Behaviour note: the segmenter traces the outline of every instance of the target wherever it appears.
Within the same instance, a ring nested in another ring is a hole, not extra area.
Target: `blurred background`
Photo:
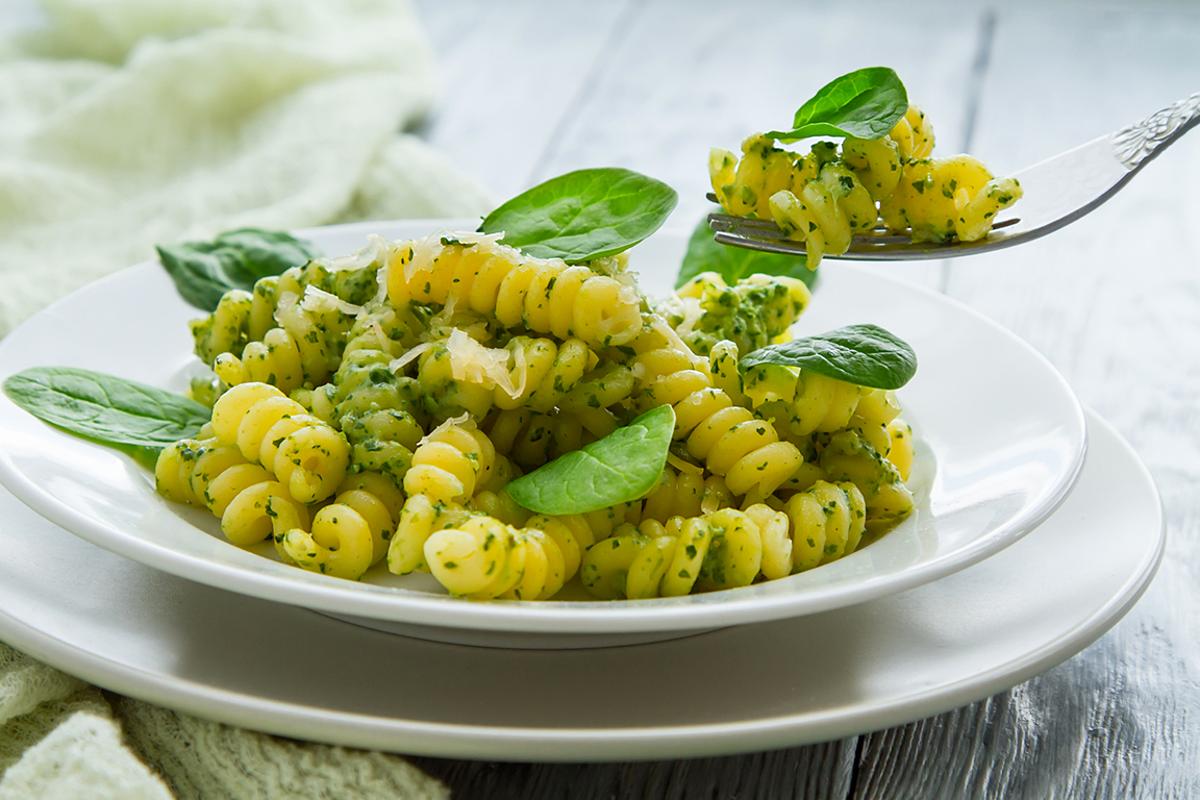
[[[0,0],[0,281],[0,335],[52,298],[101,275],[152,255],[152,243],[210,234],[237,225],[300,227],[355,219],[473,215],[547,177],[586,166],[622,165],[665,180],[681,194],[671,226],[690,230],[707,210],[706,152],[713,145],[734,149],[749,132],[785,125],[800,102],[836,75],[871,64],[894,67],[936,128],[938,155],[969,151],[1002,175],[1133,122],[1200,89],[1200,4],[1186,0],[855,3],[629,0],[625,2],[320,0]],[[1149,463],[1163,493],[1171,529],[1165,568],[1140,607],[1097,646],[1028,685],[944,717],[869,736],[830,757],[834,780],[844,779],[846,758],[889,752],[940,752],[962,731],[989,755],[946,763],[944,783],[905,784],[904,758],[882,759],[858,780],[900,796],[929,796],[995,769],[990,784],[1052,795],[1073,775],[1154,775],[1200,741],[1195,699],[1200,663],[1195,637],[1200,461],[1200,416],[1192,395],[1200,388],[1200,200],[1200,134],[1193,133],[1096,213],[1052,237],[992,256],[872,268],[953,295],[1017,332],[1051,359],[1087,403],[1116,424]]]

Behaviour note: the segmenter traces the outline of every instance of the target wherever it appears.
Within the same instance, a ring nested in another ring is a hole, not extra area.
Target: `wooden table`
[[[960,261],[889,266],[886,271],[932,286],[970,304],[1018,333],[1053,360],[1088,404],[1114,423],[1149,463],[1162,493],[1170,529],[1166,558],[1157,580],[1128,618],[1085,652],[1033,680],[974,705],[901,727],[791,750],[694,761],[565,765],[505,764],[418,759],[464,797],[581,798],[638,797],[1200,797],[1200,404],[1200,199],[1200,134],[1192,134],[1097,213],[1051,237],[1014,250]],[[446,92],[425,132],[503,198],[552,175],[583,166],[622,165],[653,175],[678,188],[682,199],[673,224],[689,228],[705,210],[707,148],[716,144],[734,149],[747,132],[784,123],[803,98],[834,75],[875,63],[894,67],[935,124],[940,152],[974,152],[998,173],[1009,172],[1133,121],[1200,88],[1200,5],[1181,2],[1121,3],[1009,2],[988,6],[964,2],[840,7],[791,3],[652,0],[608,3],[424,1],[422,7],[440,62]]]

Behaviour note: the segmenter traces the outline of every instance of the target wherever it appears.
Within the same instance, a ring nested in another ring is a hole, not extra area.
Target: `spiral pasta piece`
[[[593,347],[626,344],[641,330],[640,298],[634,290],[613,276],[598,274],[586,266],[570,266],[558,259],[537,259],[502,244],[494,236],[458,234],[456,238],[432,238],[395,246],[386,269],[387,299],[398,308],[411,302],[461,306],[494,319],[504,328],[525,328],[536,333],[551,334],[561,340],[576,337]]]
[[[857,550],[865,530],[865,502],[857,487],[850,482],[834,483],[820,481],[807,491],[795,494],[779,509],[758,502],[741,511],[728,508],[689,518],[676,515],[665,522],[646,520],[639,525],[625,524],[610,538],[600,540],[586,552],[581,574],[587,591],[602,599],[679,596],[697,590],[715,590],[749,585],[760,577],[774,580],[842,557]]]
[[[484,424],[487,433],[498,452],[504,453],[515,463],[526,470],[536,468],[561,455],[579,449],[584,445],[611,432],[617,425],[616,419],[604,409],[585,409],[544,414],[521,408],[493,413]]]
[[[663,316],[694,353],[708,356],[713,347],[722,340],[732,341],[741,352],[749,352],[780,340],[809,304],[812,296],[803,281],[792,277],[755,274],[739,280],[731,287],[718,273],[706,272],[693,277],[672,295],[655,306],[655,311]]]
[[[877,140],[865,140],[847,136],[843,143],[842,156],[848,167],[853,171],[875,200],[880,201],[890,196],[902,180],[902,167],[912,161],[928,158],[933,150],[935,139],[933,129],[924,113],[915,106],[909,106],[907,112],[894,126],[889,135]]]
[[[425,559],[434,577],[452,594],[477,599],[505,598],[509,599],[544,600],[554,596],[579,568],[583,553],[593,540],[590,530],[582,517],[532,517],[524,528],[517,529],[485,515],[473,515],[451,528],[444,528],[431,534],[424,544]]]
[[[850,482],[829,482],[821,480],[807,490],[793,495],[784,505],[783,511],[789,519],[793,571],[803,571],[837,559],[855,551],[861,542],[866,526],[866,503],[861,492],[855,484]]]
[[[393,350],[377,338],[357,337],[348,344],[342,361],[329,384],[319,387],[308,396],[306,405],[313,414],[338,427],[351,445],[350,465],[351,471],[384,473],[399,487],[412,461],[412,452],[425,432],[417,418],[419,389],[414,379],[396,375],[391,368]]]
[[[285,528],[276,533],[277,550],[291,562],[307,570],[351,580],[358,580],[374,562],[374,536],[369,522],[352,506],[336,502],[319,509],[313,518],[311,528],[295,526]]]
[[[880,202],[880,213],[886,225],[893,230],[910,229],[914,240],[942,242],[956,239],[965,242],[975,241],[987,235],[998,212],[1014,204],[1024,194],[1019,182],[1011,178],[994,178],[982,163],[967,154],[943,159],[925,159],[912,162],[905,166],[901,180],[893,192]]]
[[[761,134],[755,134],[745,139],[741,144],[742,158],[727,150],[713,147],[709,156],[710,181],[714,192],[723,208],[731,215],[771,219],[769,198],[781,190],[798,191],[809,181],[816,177],[821,164],[820,159],[830,157],[828,149],[823,147],[814,148],[814,153],[807,156],[784,150],[775,146],[774,140]]]
[[[429,569],[424,557],[424,544],[433,532],[444,527],[451,527],[472,514],[462,505],[475,496],[477,489],[495,490],[495,482],[506,479],[502,473],[511,474],[511,464],[497,457],[496,450],[486,435],[470,424],[448,422],[430,433],[415,450],[412,464],[404,479],[404,489],[408,496],[399,514],[398,523],[388,549],[388,569],[397,575]]]
[[[710,154],[709,171],[714,191],[728,214],[773,219],[789,238],[804,243],[809,268],[815,268],[824,254],[839,255],[846,252],[854,235],[874,228],[880,216],[889,229],[909,232],[914,241],[975,241],[989,234],[995,215],[1021,197],[1021,186],[1013,179],[996,179],[975,159],[965,155],[944,159],[929,159],[934,143],[933,130],[923,112],[911,105],[887,136],[875,141],[846,137],[839,154],[834,143],[820,142],[804,156],[779,149],[770,138],[759,134],[745,140],[740,161],[732,152],[716,149]]]
[[[509,410],[525,407],[537,412],[547,412],[555,408],[580,381],[596,359],[581,339],[571,338],[558,345],[553,339],[517,336],[509,341],[507,348],[511,354],[508,371],[513,388],[510,392],[496,386],[493,403],[497,408]]]
[[[643,391],[640,401],[644,408],[667,404],[673,406],[676,416],[675,439],[686,439],[688,454],[704,463],[709,471],[724,478],[729,490],[736,495],[752,495],[759,498],[769,495],[789,478],[804,460],[796,445],[781,440],[771,422],[758,418],[748,409],[735,404],[729,394],[713,385],[713,379],[707,372],[696,369],[694,358],[689,352],[667,346],[641,352],[635,359],[635,368],[640,372]]]
[[[746,512],[728,508],[693,518],[674,517],[665,524],[652,520],[643,521],[639,526],[625,525],[609,538],[599,541],[586,552],[581,572],[582,581],[590,593],[601,599],[666,597],[688,594],[695,588],[711,590],[750,585],[762,572],[765,551],[770,549],[769,562],[772,574],[776,574],[781,563],[791,567],[778,553],[786,544],[787,516],[757,503]]]
[[[808,181],[799,192],[783,189],[769,198],[771,216],[779,227],[789,238],[804,242],[808,267],[815,268],[826,252],[840,255],[848,250],[853,235],[871,230],[875,225],[879,215],[874,199],[853,173],[843,164],[834,162],[823,166],[815,179]]]
[[[392,537],[396,529],[406,497],[389,476],[373,472],[362,472],[349,475],[338,490],[334,502],[352,509],[366,522],[371,535],[372,551],[371,564],[377,563],[385,557]]]
[[[349,446],[344,436],[322,420],[306,413],[302,405],[287,397],[276,387],[261,383],[252,382],[232,387],[214,405],[212,423],[215,437],[225,444],[236,445],[246,460],[261,464],[286,486],[294,499],[302,503],[316,502],[331,496],[345,478],[349,462]]]
[[[866,505],[866,526],[869,531],[883,531],[891,528],[912,514],[914,507],[914,499],[911,491],[904,483],[899,470],[889,458],[874,447],[859,430],[849,429],[831,434],[822,449],[819,459],[820,467],[830,481],[851,482],[862,492]],[[901,449],[896,454],[902,462]]]
[[[260,542],[272,534],[274,517],[297,527],[307,527],[308,515],[304,506],[292,499],[286,487],[280,483],[262,466],[248,462],[236,447],[211,438],[176,442],[164,448],[156,461],[155,476],[157,491],[171,500],[207,508],[221,520],[222,531],[231,543],[244,547]]]
[[[476,486],[488,483],[496,458],[496,450],[490,439],[473,425],[449,424],[432,431],[415,450],[411,466],[404,478],[404,490],[409,495],[423,495],[442,503],[463,503],[475,494]]]
[[[317,294],[304,297],[288,292],[280,297],[274,316],[278,326],[266,331],[261,339],[247,342],[239,355],[229,352],[220,353],[212,363],[213,370],[222,381],[231,386],[249,382],[267,383],[289,393],[305,384],[314,385],[324,382],[337,367],[352,318],[340,304]]]
[[[752,367],[743,374],[743,390],[755,410],[774,419],[779,426],[799,438],[818,431],[831,432],[847,427],[858,408],[864,392],[862,387],[808,370],[773,364],[765,364]]]
[[[675,517],[689,517],[710,513],[733,503],[734,497],[721,477],[709,474],[701,469],[688,465],[677,468],[669,465],[664,468],[658,484],[641,500],[628,504],[618,512],[620,521],[637,524],[649,520],[664,523]],[[610,535],[618,523],[609,525],[593,524],[593,530],[598,539]]]
[[[417,494],[407,498],[401,510],[396,528],[390,542],[387,554],[387,567],[392,574],[405,575],[415,571],[428,572],[424,554],[424,543],[437,530],[451,527],[469,515],[463,507],[456,504],[434,503],[427,495]]]
[[[309,285],[348,304],[360,305],[368,302],[378,291],[377,272],[382,263],[382,238],[372,237],[367,246],[357,253],[348,257],[331,259],[315,259],[303,265],[290,268],[279,275],[266,276],[256,281],[252,291],[231,290],[222,297],[213,313],[190,324],[197,355],[208,365],[223,352],[240,356],[247,342],[261,341],[267,332],[277,326],[275,315],[282,298],[286,296],[303,297]]]

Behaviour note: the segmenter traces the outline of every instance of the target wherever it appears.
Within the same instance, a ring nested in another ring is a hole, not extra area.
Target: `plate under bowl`
[[[726,630],[665,643],[585,651],[485,650],[383,635],[294,608],[198,585],[99,550],[39,518],[0,489],[0,547],[25,557],[0,559],[0,640],[104,688],[218,721],[295,738],[440,757],[575,762],[696,757],[764,750],[834,739],[919,719],[992,695],[1055,665],[1093,641],[1129,610],[1150,581],[1164,550],[1161,508],[1150,476],[1111,426],[1092,415],[1088,462],[1075,490],[1060,509],[1031,535],[985,562],[916,590],[838,610]]]
[[[369,622],[373,627],[458,642],[525,647],[574,647],[675,637],[713,628],[792,617],[854,604],[923,584],[963,568],[1006,547],[1039,524],[1065,499],[1080,470],[1087,440],[1082,409],[1064,380],[1043,357],[1011,333],[947,297],[844,264],[825,267],[812,304],[796,328],[802,334],[867,320],[884,326],[914,345],[921,369],[900,396],[920,440],[914,482],[918,512],[882,539],[837,562],[792,577],[733,590],[684,597],[634,601],[470,602],[446,597],[426,575],[397,578],[377,567],[362,583],[302,571],[223,541],[215,519],[202,512],[168,503],[155,493],[151,476],[122,455],[48,427],[0,396],[0,480],[12,493],[53,522],[98,545],[170,573],[232,591]],[[158,264],[144,263],[83,288],[31,318],[0,343],[0,377],[37,364],[81,366],[181,390],[195,364],[186,322],[198,313],[181,301]],[[327,253],[352,252],[373,232],[397,239],[474,226],[466,221],[413,221],[339,226],[301,231]],[[667,292],[686,244],[684,234],[660,233],[634,250],[631,262],[648,294]]]

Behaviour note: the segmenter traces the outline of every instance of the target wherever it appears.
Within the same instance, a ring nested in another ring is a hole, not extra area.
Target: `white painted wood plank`
[[[729,757],[679,761],[612,764],[567,764],[563,765],[507,764],[419,759],[415,763],[450,786],[456,796],[494,800],[530,800],[534,798],[584,800],[609,800],[613,798],[650,798],[666,800],[724,800],[728,798],[788,798],[822,800],[848,797],[854,753],[854,739],[818,746]]]
[[[578,100],[598,62],[606,57],[606,47],[618,23],[626,14],[625,3],[556,3],[543,0],[514,0],[502,3],[473,0],[450,2],[423,1],[419,5],[433,43],[443,91],[424,133],[431,143],[448,153],[469,174],[474,176],[501,201],[527,188],[562,119]]]
[[[994,255],[954,262],[948,289],[1032,342],[1062,370],[1085,401],[1113,421],[1132,441],[1154,473],[1165,498],[1170,540],[1160,577],[1128,619],[1082,655],[1009,693],[931,720],[868,737],[859,773],[860,796],[1200,797],[1200,645],[1197,640],[1200,502],[1194,489],[1200,481],[1200,432],[1195,397],[1200,384],[1200,244],[1195,186],[1200,179],[1200,137],[1194,134],[1151,166],[1117,197],[1092,216],[1040,242]],[[974,150],[988,163],[1007,169],[1038,159],[1134,120],[1200,87],[1200,9],[1178,3],[1155,7],[1077,11],[1030,7],[1000,14]]]
[[[662,0],[641,5],[601,62],[591,91],[568,121],[536,175],[540,179],[583,166],[606,164],[628,167],[662,179],[680,191],[679,207],[669,224],[690,229],[708,208],[707,154],[712,145],[737,150],[742,139],[753,132],[788,125],[797,106],[830,78],[863,66],[886,63],[903,75],[912,100],[924,107],[935,124],[941,149],[953,153],[963,146],[967,105],[983,12],[946,4],[955,12],[932,21],[913,15],[895,14],[889,7],[858,4],[846,7],[765,0],[751,4],[709,1]],[[937,282],[938,265],[926,262],[872,268],[928,284]],[[887,25],[867,24],[872,14],[887,14]]]
[[[1085,654],[1016,690],[941,717],[866,737],[856,776],[847,773],[855,741],[737,758],[627,765],[514,765],[421,761],[466,796],[846,796],[852,781],[855,796],[1188,796],[1200,794],[1188,758],[1200,748],[1197,655],[1195,649],[1197,504],[1192,498],[1200,462],[1190,401],[1200,354],[1196,234],[1187,226],[1198,209],[1188,190],[1200,177],[1195,143],[1186,154],[1173,153],[1097,216],[1045,242],[993,257],[957,262],[949,273],[949,289],[1032,340],[1068,374],[1085,398],[1117,422],[1147,457],[1159,478],[1174,532],[1165,572],[1130,619]],[[564,117],[540,120],[538,154],[515,135],[503,149],[512,164],[492,165],[499,143],[460,126],[468,119],[494,137],[488,109],[526,103],[536,89],[495,87],[485,109],[446,111],[432,130],[450,148],[476,149],[481,175],[492,169],[505,193],[567,169],[604,163],[621,164],[659,176],[681,189],[681,224],[689,224],[703,206],[704,154],[711,144],[735,145],[742,134],[775,121],[762,113],[788,113],[810,86],[867,60],[896,66],[936,122],[942,151],[965,147],[973,62],[988,13],[979,6],[958,7],[938,24],[914,13],[910,30],[893,16],[887,26],[867,24],[868,12],[755,3],[753,16],[733,4],[660,2],[628,11],[621,30],[602,40],[591,31],[571,49],[595,48],[592,69],[551,76],[558,87],[579,80],[569,101],[554,100]],[[999,6],[982,110],[971,149],[1002,172],[1117,126],[1194,89],[1196,10],[1180,3],[1079,5],[1064,9],[1024,2]],[[453,50],[460,25],[453,14],[430,20],[452,83],[465,73],[481,87],[480,64],[494,74],[514,74],[506,48],[486,42]],[[459,11],[478,39],[489,29],[467,11]],[[578,7],[556,7],[561,30]],[[932,271],[919,267],[916,278],[930,283]],[[1145,235],[1160,238],[1145,254]]]

